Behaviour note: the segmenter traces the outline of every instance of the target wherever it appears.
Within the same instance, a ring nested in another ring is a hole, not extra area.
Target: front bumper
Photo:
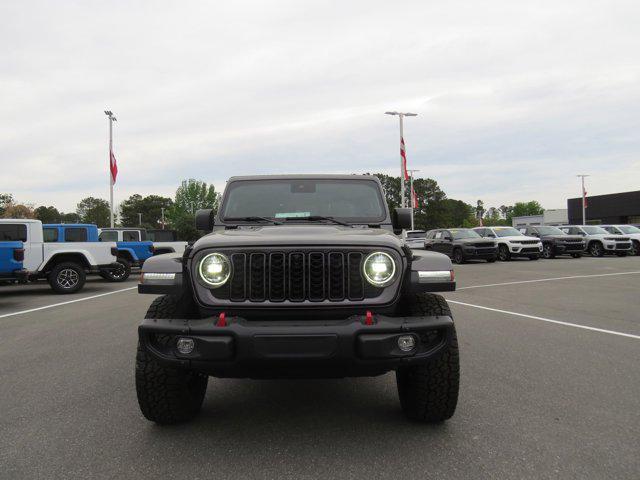
[[[543,250],[542,244],[524,244],[508,243],[509,250],[512,256],[519,256],[540,255]]]
[[[424,363],[441,352],[451,341],[453,334],[453,320],[447,316],[395,317],[374,314],[369,325],[365,315],[356,315],[343,320],[330,321],[320,320],[252,321],[239,317],[225,318],[225,326],[218,326],[218,316],[196,320],[176,319],[145,319],[139,329],[140,345],[159,361],[172,366],[197,370],[212,376],[240,378],[269,378],[288,377],[317,378],[379,375],[402,366]],[[417,345],[411,352],[402,352],[398,346],[398,336],[412,335]],[[182,354],[176,349],[177,338],[191,338],[195,346],[190,354]]]
[[[581,243],[568,243],[564,244],[562,243],[558,243],[554,244],[554,249],[556,254],[574,254],[583,253],[587,245],[583,242]]]
[[[629,252],[632,246],[631,242],[604,242],[605,252],[614,253],[622,253]]]
[[[486,259],[484,260],[495,258],[498,252],[498,247],[490,248],[485,248],[479,249],[472,247],[464,247],[463,250],[464,259]]]

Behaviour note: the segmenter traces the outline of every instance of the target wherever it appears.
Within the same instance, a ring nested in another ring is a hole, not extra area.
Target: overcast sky
[[[437,180],[448,196],[472,203],[481,198],[487,207],[537,198],[545,208],[566,208],[566,198],[580,195],[577,173],[588,173],[589,195],[640,189],[640,1],[537,1],[301,2],[200,2],[62,1],[5,1],[0,4],[0,192],[11,192],[19,202],[53,205],[69,212],[86,195],[108,198],[107,108],[116,114],[114,147],[120,171],[115,191],[116,203],[134,193],[172,195],[182,178],[199,178],[223,188],[228,176],[259,173],[399,173],[397,119],[383,114],[386,110],[414,111],[420,115],[404,123],[409,166]]]

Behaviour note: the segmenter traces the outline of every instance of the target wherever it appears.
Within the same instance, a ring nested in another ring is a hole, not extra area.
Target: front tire
[[[604,248],[600,242],[594,241],[589,246],[589,253],[594,257],[600,257],[604,256]]]
[[[465,262],[464,257],[464,255],[461,248],[455,248],[453,252],[453,257],[452,259],[454,263],[458,264],[462,264]]]
[[[455,327],[452,327],[450,341],[448,346],[425,364],[399,368],[396,372],[397,387],[403,412],[411,420],[430,423],[441,422],[452,417],[456,409],[459,390],[459,380],[460,374],[458,345]],[[407,298],[405,303],[407,310],[407,314],[415,316],[451,316],[451,312],[446,301],[442,296],[433,294],[417,294]]]
[[[84,267],[74,262],[63,262],[54,266],[48,276],[48,281],[53,291],[59,294],[68,294],[75,293],[82,289],[86,281],[86,275]]]
[[[123,258],[118,258],[117,260],[118,268],[111,270],[104,270],[99,273],[105,279],[111,282],[118,283],[126,281],[129,277],[131,272],[131,265],[129,261]]]
[[[548,243],[543,245],[543,250],[542,254],[543,258],[547,259],[551,259],[555,258],[555,254],[553,250],[553,246]]]
[[[630,249],[629,255],[634,256],[640,255],[640,241],[634,240],[633,242],[632,240],[631,251]]]
[[[503,244],[501,244],[500,246],[499,244],[498,255],[498,259],[501,261],[506,261],[504,262],[511,260],[511,255],[507,246]]]
[[[146,351],[142,345],[138,343],[135,372],[136,390],[140,409],[145,418],[158,424],[172,424],[187,421],[195,417],[200,410],[205,396],[208,382],[208,376],[193,370],[169,367],[160,363]],[[146,318],[180,318],[178,297],[165,295],[154,300],[147,313]]]

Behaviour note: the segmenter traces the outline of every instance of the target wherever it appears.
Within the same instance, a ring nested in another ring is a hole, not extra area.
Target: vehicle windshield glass
[[[495,228],[494,230],[495,234],[499,237],[516,236],[520,236],[522,235],[519,231],[514,228]]]
[[[420,239],[424,238],[426,233],[423,231],[415,231],[411,232],[407,232],[407,238],[410,239]]]
[[[544,235],[566,235],[563,231],[556,227],[548,226],[544,226],[540,227],[536,227],[539,234]]]
[[[626,234],[640,233],[640,228],[638,228],[634,226],[619,226],[617,228]]]
[[[228,185],[220,218],[226,221],[248,217],[263,217],[279,219],[303,220],[307,217],[324,216],[357,223],[375,223],[383,221],[387,215],[378,184],[372,180],[328,179],[268,179],[263,180],[245,180],[233,181]]]
[[[482,238],[478,233],[472,230],[468,229],[461,229],[459,230],[450,230],[453,236],[453,239],[480,238]]]
[[[597,234],[608,234],[610,233],[600,227],[594,226],[584,226],[582,227],[581,227],[586,233],[590,235]]]

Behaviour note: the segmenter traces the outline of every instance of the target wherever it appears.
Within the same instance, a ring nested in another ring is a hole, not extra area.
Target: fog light
[[[194,349],[195,343],[194,345],[194,340],[189,338],[179,338],[177,341],[177,350],[182,354],[191,354]]]
[[[414,349],[416,345],[416,341],[414,336],[410,335],[404,335],[399,337],[398,338],[397,343],[401,351],[405,352],[409,352]]]

